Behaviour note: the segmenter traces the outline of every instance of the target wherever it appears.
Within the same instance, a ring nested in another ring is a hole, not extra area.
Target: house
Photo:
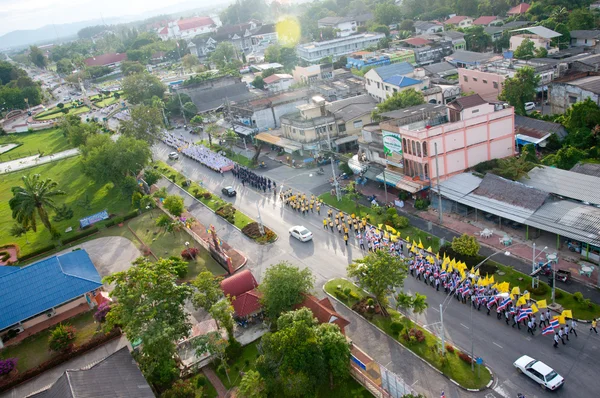
[[[589,98],[595,103],[600,103],[600,72],[581,72],[555,79],[549,87],[549,97],[552,114],[563,114],[571,105]]]
[[[452,42],[441,40],[438,35],[427,35],[427,38],[423,37],[415,37],[400,41],[399,43],[405,47],[409,47],[413,49],[415,58],[415,62],[419,65],[427,65],[433,63],[440,62],[444,57],[453,53],[454,51],[454,46]]]
[[[414,24],[415,33],[418,35],[423,34],[431,34],[444,31],[444,25],[437,22],[421,21],[415,21]]]
[[[376,46],[381,39],[385,38],[385,34],[381,33],[374,33],[368,32],[337,38],[332,40],[317,42],[313,42],[297,45],[296,50],[297,56],[301,59],[309,63],[318,63],[322,58],[331,57],[335,60],[340,57],[371,46]]]
[[[559,123],[555,123],[542,120],[519,115],[515,115],[515,123],[516,141],[517,145],[533,144],[542,148],[546,146],[548,138],[553,134],[556,134],[557,138],[562,141],[567,135],[567,131],[563,125]]]
[[[303,294],[304,298],[302,302],[294,306],[294,309],[307,308],[312,312],[314,316],[320,324],[329,323],[335,324],[339,327],[341,332],[345,335],[345,327],[351,323],[337,313],[328,297],[326,297],[320,300],[312,295]]]
[[[333,64],[329,63],[327,64],[311,65],[304,67],[300,66],[296,66],[292,73],[295,83],[308,84],[321,80],[324,80],[333,78]]]
[[[209,36],[218,43],[223,42],[229,42],[234,45],[235,48],[240,51],[250,51],[252,44],[252,32],[260,26],[254,21],[252,20],[244,23],[222,26],[218,28],[215,32]]]
[[[444,25],[446,26],[451,25],[455,25],[456,27],[463,28],[467,28],[472,26],[474,21],[473,18],[466,16],[454,16],[444,21]]]
[[[566,67],[575,72],[594,72],[600,70],[600,54],[581,54],[581,55],[569,58]]]
[[[124,347],[89,367],[67,370],[51,385],[47,389],[29,396],[31,398],[53,398],[112,397],[145,398],[155,398],[154,392],[144,377],[130,353],[128,347]]]
[[[293,84],[294,80],[293,76],[288,74],[274,74],[265,78],[264,77],[265,88],[272,92],[275,92],[287,90]]]
[[[542,26],[536,26],[532,27],[526,27],[510,31],[519,33],[510,37],[510,51],[515,51],[521,44],[524,40],[528,39],[532,41],[536,49],[543,48],[547,50],[548,54],[552,54],[559,51],[558,47],[553,47],[551,43],[551,39],[562,36],[561,34]]]
[[[600,40],[600,30],[575,30],[570,32],[571,42],[571,46],[596,47]]]
[[[445,57],[445,61],[449,62],[459,68],[474,67],[478,67],[479,65],[488,63],[492,60],[498,59],[502,59],[503,56],[492,53],[482,53],[470,51],[462,50],[458,50],[452,54]]]
[[[127,60],[127,53],[107,53],[100,55],[96,56],[85,59],[84,62],[88,67],[95,66],[107,66],[113,68],[119,66],[122,62]]]
[[[499,22],[500,21],[499,17],[495,16],[481,16],[473,21],[473,25],[476,26],[489,26]]]
[[[441,78],[443,79],[452,76],[458,75],[458,68],[454,65],[453,65],[448,62],[444,61],[442,62],[436,63],[423,66],[426,76],[432,78]]]
[[[446,31],[443,33],[437,33],[443,40],[452,42],[453,47],[455,51],[458,50],[466,50],[466,41],[464,38],[465,34],[461,32],[455,31]]]
[[[518,15],[525,14],[527,11],[531,6],[530,4],[526,3],[521,3],[510,9],[507,13],[508,16],[514,16]]]
[[[326,105],[326,110],[336,118],[337,130],[340,136],[346,136],[336,140],[335,145],[338,151],[343,151],[355,147],[363,125],[372,123],[371,114],[376,105],[376,101],[372,99],[369,95],[364,94],[358,96],[332,102]]]
[[[531,25],[533,23],[530,21],[513,21],[500,25],[496,25],[488,26],[484,28],[484,32],[491,36],[493,42],[500,39],[505,31],[520,28]]]
[[[372,13],[364,13],[366,14],[362,14],[354,16],[354,18],[356,22],[357,27],[359,27],[366,26],[369,21],[373,20],[374,17]]]
[[[365,79],[362,77],[353,75],[351,72],[345,69],[334,69],[332,79],[315,83],[311,85],[312,89],[323,96],[327,101],[332,102],[365,94],[366,92],[364,84]]]
[[[346,68],[350,69],[355,68],[359,70],[370,67],[381,66],[402,62],[415,63],[415,58],[414,51],[410,49],[397,49],[393,50],[381,50],[373,52],[369,51],[360,51],[350,54],[347,58]]]
[[[227,333],[225,329],[219,327],[215,319],[210,318],[193,324],[190,333],[184,340],[178,341],[177,346],[177,356],[182,366],[184,372],[187,372],[193,368],[199,369],[213,361],[213,355],[207,351],[199,353],[195,341],[198,338],[212,333],[216,333],[224,339],[227,339]]]
[[[181,39],[190,40],[196,36],[214,32],[221,24],[220,19],[216,16],[202,16],[198,17],[195,17],[183,19],[184,18],[174,21],[169,21],[167,25],[158,29],[158,36],[165,41],[171,39]]]
[[[419,69],[416,77],[414,68],[411,64],[404,62],[385,66],[372,69],[365,74],[365,87],[368,94],[378,102],[382,102],[395,93],[411,88],[420,91],[429,84],[429,80],[422,69]]]
[[[357,32],[357,23],[354,17],[326,17],[318,20],[318,28],[330,28],[334,29],[337,37],[346,37],[353,34]]]
[[[246,318],[261,312],[260,298],[262,294],[257,290],[258,284],[251,272],[246,269],[231,276],[221,281],[221,288],[225,296],[229,296],[233,306],[235,315],[240,318]]]
[[[411,193],[417,193],[428,187],[437,176],[435,149],[437,145],[439,177],[443,180],[461,172],[483,161],[511,156],[515,153],[514,108],[488,102],[476,94],[470,96],[460,97],[445,105],[424,104],[384,113],[380,116],[386,119],[380,123],[383,137],[383,143],[386,148],[388,163],[385,174],[386,183]],[[375,178],[381,182],[385,180],[381,174]]]
[[[97,300],[101,297],[99,293],[103,285],[99,274],[85,250],[77,250],[58,256],[53,256],[24,267],[11,267],[13,271],[0,274],[0,337],[12,329],[16,329],[21,333],[27,334],[30,328],[33,334],[51,326],[54,318],[63,318],[68,314],[86,311],[98,304]],[[2,344],[0,339],[0,348]]]
[[[252,52],[259,52],[263,51],[270,45],[278,43],[278,34],[275,28],[275,24],[266,24],[257,28],[251,32],[250,40],[251,42]]]

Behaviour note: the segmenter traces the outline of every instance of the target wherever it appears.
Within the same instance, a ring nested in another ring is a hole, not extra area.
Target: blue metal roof
[[[400,76],[396,75],[398,76],[392,76],[386,79],[384,79],[384,82],[390,84],[397,86],[401,88],[419,84],[421,83],[421,81],[408,77],[404,76]]]
[[[401,62],[399,63],[383,66],[373,69],[381,78],[383,80],[396,75],[406,75],[411,73],[414,71],[414,67],[410,63],[406,62]]]
[[[85,250],[78,250],[59,256],[55,256],[21,268],[14,272],[0,275],[0,331],[19,322],[42,313],[96,289],[102,286],[101,278]]]

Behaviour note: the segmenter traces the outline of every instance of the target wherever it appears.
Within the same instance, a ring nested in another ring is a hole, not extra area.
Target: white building
[[[158,30],[158,35],[162,40],[175,39],[191,39],[196,36],[208,33],[215,32],[217,28],[221,26],[221,22],[218,16],[204,17],[195,17],[168,22],[168,25]]]
[[[555,53],[559,51],[558,47],[552,47],[551,43],[551,39],[562,36],[561,34],[551,30],[542,26],[536,26],[532,27],[528,27],[510,31],[520,33],[510,37],[510,50],[515,51],[527,38],[533,42],[536,49],[543,48],[547,50],[548,54]]]
[[[466,16],[454,16],[444,21],[444,26],[450,25],[454,25],[460,28],[467,28],[472,26],[473,25],[474,19],[470,17]]]
[[[571,46],[580,47],[596,47],[596,45],[600,43],[600,30],[575,30],[570,32],[571,42]]]
[[[425,76],[425,71],[420,68],[414,69],[408,62],[401,62],[401,63],[384,66],[372,69],[365,74],[365,87],[368,94],[378,102],[382,102],[395,93],[403,91],[411,88],[420,91],[429,86],[429,78]]]
[[[341,56],[346,55],[371,46],[376,46],[381,39],[385,38],[385,34],[381,33],[372,33],[368,32],[321,42],[314,42],[296,45],[296,52],[299,58],[310,63],[315,63],[326,57],[331,57],[335,60]]]
[[[415,33],[418,35],[427,34],[431,34],[445,31],[444,30],[444,26],[440,23],[424,21],[415,21],[414,24]]]
[[[294,79],[292,75],[288,74],[274,74],[265,78],[264,77],[265,88],[272,92],[275,92],[287,90],[294,83]]]
[[[353,34],[357,32],[357,23],[355,17],[326,17],[318,20],[318,28],[332,28],[336,30],[337,37],[345,37]]]

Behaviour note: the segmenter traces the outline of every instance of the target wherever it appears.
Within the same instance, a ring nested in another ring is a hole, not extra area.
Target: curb
[[[365,321],[372,327],[394,340],[394,342],[420,360],[432,369],[444,377],[463,390],[471,392],[479,392],[488,389],[495,381],[495,376],[491,369],[486,365],[483,366],[490,372],[491,380],[485,387],[478,389],[471,389],[463,386],[442,372],[427,361],[402,344],[373,323],[368,320],[362,315],[352,309],[325,290],[325,284],[321,287],[325,294],[354,313]],[[365,291],[347,278],[335,278],[333,279],[329,279],[326,283],[334,280],[335,279],[342,279],[351,283],[359,289]],[[421,325],[411,319],[411,321],[422,327]],[[410,319],[409,317],[403,314],[403,315]],[[424,328],[426,330],[430,333],[430,331]]]

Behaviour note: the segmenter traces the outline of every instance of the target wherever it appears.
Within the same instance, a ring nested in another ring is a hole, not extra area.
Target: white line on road
[[[467,329],[469,329],[469,327],[461,323],[460,324],[460,325]]]
[[[495,342],[492,343],[501,349],[502,349],[504,348]]]
[[[433,311],[439,312],[439,309],[438,309],[434,307],[430,307],[430,309],[435,310]]]

